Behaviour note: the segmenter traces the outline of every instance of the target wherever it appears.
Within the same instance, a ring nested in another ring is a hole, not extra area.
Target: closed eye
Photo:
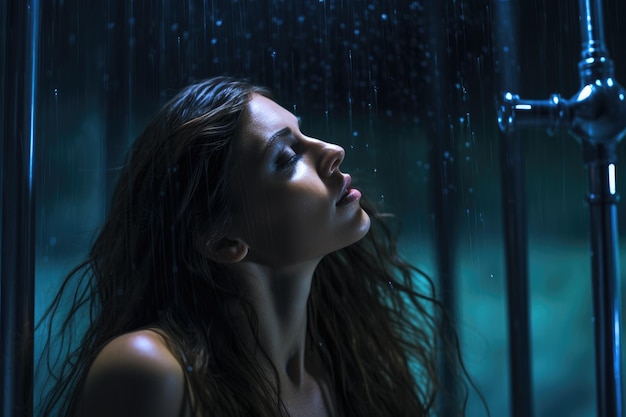
[[[276,168],[277,172],[282,173],[287,173],[291,171],[296,164],[301,158],[301,155],[292,151],[287,151],[286,149],[280,153],[277,159],[276,164]]]
[[[268,143],[268,148],[273,146],[278,142],[283,142],[284,145],[277,155],[275,162],[275,171],[281,174],[290,173],[302,156],[301,152],[299,150],[300,146],[293,132],[288,126],[273,134]],[[301,123],[301,117],[296,117],[298,128],[300,131]]]

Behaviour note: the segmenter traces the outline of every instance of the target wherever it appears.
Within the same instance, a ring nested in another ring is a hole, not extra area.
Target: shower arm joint
[[[613,62],[607,58],[602,49],[595,48],[583,52],[583,58],[578,65],[581,83],[581,88],[569,101],[554,93],[548,100],[532,100],[522,99],[517,95],[510,92],[504,93],[498,113],[499,128],[506,134],[523,127],[533,127],[546,128],[551,135],[564,128],[583,144],[583,156],[585,163],[600,162],[615,162],[615,148],[626,132],[626,91],[614,78]]]

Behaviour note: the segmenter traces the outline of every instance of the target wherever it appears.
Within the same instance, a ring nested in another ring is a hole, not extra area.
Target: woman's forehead
[[[298,121],[296,116],[269,98],[256,94],[254,94],[248,104],[242,120],[241,131],[241,146],[262,151],[271,139],[273,135],[287,127],[293,130],[298,129]]]
[[[290,125],[294,122],[297,126],[297,119],[293,114],[269,98],[256,94],[254,94],[248,104],[246,110],[249,127],[260,130],[275,130],[284,128],[286,124]]]

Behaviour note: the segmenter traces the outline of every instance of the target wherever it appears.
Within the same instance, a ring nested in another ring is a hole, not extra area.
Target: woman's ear
[[[219,263],[235,263],[244,259],[248,252],[248,245],[238,239],[232,239],[227,237],[223,237],[217,242],[205,242],[202,244],[197,245],[197,248],[203,255],[212,260]]]

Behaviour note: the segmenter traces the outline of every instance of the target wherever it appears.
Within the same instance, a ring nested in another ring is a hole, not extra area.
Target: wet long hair
[[[239,282],[225,267],[208,259],[197,248],[197,239],[217,243],[229,226],[232,201],[228,184],[234,159],[232,138],[237,136],[239,122],[253,93],[268,96],[268,91],[242,81],[219,77],[190,85],[168,102],[135,142],[120,173],[109,214],[85,261],[71,271],[41,324],[47,326],[46,361],[54,380],[43,404],[41,415],[75,416],[82,388],[92,362],[107,343],[126,332],[149,328],[159,331],[184,371],[186,386],[193,400],[193,415],[246,416],[288,416],[277,385],[277,375],[269,375],[248,347],[243,332],[229,325],[243,313],[254,335],[258,319]],[[323,257],[314,274],[308,305],[308,346],[317,349],[329,373],[340,416],[433,416],[437,395],[442,392],[453,392],[457,387],[440,387],[438,372],[441,357],[451,362],[461,384],[466,378],[455,337],[446,337],[446,314],[435,297],[433,283],[426,275],[400,258],[395,245],[395,237],[381,215],[362,199],[362,205],[371,218],[371,229],[361,241]],[[458,404],[459,415],[465,405]]]

